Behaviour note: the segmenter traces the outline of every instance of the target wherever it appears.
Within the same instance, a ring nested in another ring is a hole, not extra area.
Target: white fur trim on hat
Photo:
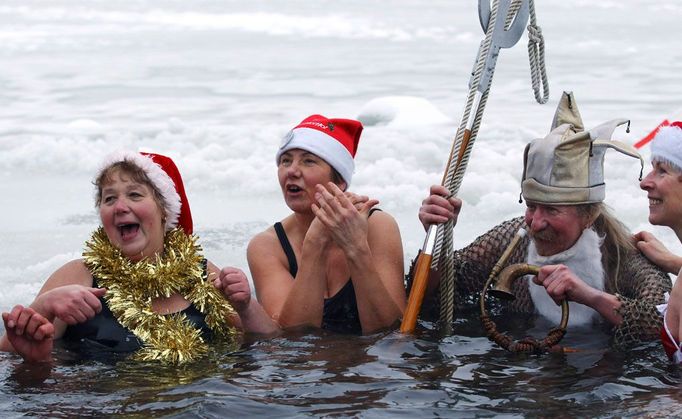
[[[312,153],[323,159],[339,173],[349,187],[354,170],[354,161],[352,155],[344,145],[334,138],[318,130],[307,128],[296,128],[288,133],[283,140],[281,146],[276,155],[276,162],[279,163],[280,156],[287,151],[293,149],[301,149]]]
[[[656,135],[651,145],[651,159],[672,163],[678,169],[682,169],[682,129],[676,126],[668,126],[660,129]]]
[[[98,171],[98,176],[106,169],[116,163],[124,161],[132,162],[137,166],[144,171],[154,187],[160,194],[162,198],[166,217],[165,230],[167,231],[171,230],[177,226],[181,208],[181,202],[180,197],[175,188],[174,182],[162,168],[149,157],[136,152],[120,150],[112,153],[105,157]]]

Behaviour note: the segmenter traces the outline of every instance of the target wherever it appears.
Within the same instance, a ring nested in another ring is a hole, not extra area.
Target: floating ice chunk
[[[365,126],[386,125],[395,128],[451,123],[453,121],[445,115],[426,99],[418,97],[406,96],[388,96],[374,99],[365,104],[359,112],[358,118]]]

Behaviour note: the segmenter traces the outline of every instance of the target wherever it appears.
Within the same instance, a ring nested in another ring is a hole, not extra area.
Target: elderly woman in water
[[[662,128],[655,136],[651,145],[651,158],[652,170],[640,183],[641,188],[646,191],[649,202],[649,223],[670,227],[676,234],[679,240],[682,241],[682,121],[671,123],[671,126]],[[666,271],[677,276],[667,304],[661,307],[664,319],[661,335],[664,348],[670,359],[676,363],[682,363],[682,353],[680,341],[682,337],[682,283],[680,276],[682,265],[682,258],[672,253],[651,233],[644,231],[635,234],[636,245],[649,259]]]
[[[227,267],[220,270],[201,255],[201,249],[195,242],[191,214],[180,174],[170,158],[156,154],[128,152],[116,152],[107,158],[95,181],[101,226],[87,242],[83,258],[69,262],[51,274],[30,307],[17,306],[2,315],[6,331],[0,342],[0,350],[17,352],[27,361],[50,361],[54,340],[60,338],[90,349],[123,352],[137,351],[136,356],[144,360],[158,360],[179,363],[195,359],[207,350],[207,341],[215,337],[234,338],[239,330],[265,334],[276,332],[277,326],[250,295],[245,275],[239,269]]]
[[[386,213],[373,208],[378,202],[346,192],[354,169],[354,157],[362,129],[360,122],[346,119],[329,119],[320,115],[312,115],[301,122],[285,137],[276,155],[279,182],[285,202],[293,213],[252,239],[248,246],[247,255],[258,299],[270,316],[284,328],[313,327],[341,333],[369,333],[393,325],[401,315],[405,304],[403,277],[403,253],[399,229],[394,219]]]

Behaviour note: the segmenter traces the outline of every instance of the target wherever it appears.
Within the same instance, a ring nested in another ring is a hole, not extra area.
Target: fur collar
[[[602,260],[601,247],[603,240],[592,228],[583,231],[582,235],[572,247],[561,253],[549,256],[539,256],[532,239],[528,248],[528,263],[541,266],[556,264],[566,265],[569,269],[590,286],[599,290],[603,291],[605,282]],[[527,280],[531,297],[537,312],[552,322],[558,324],[561,318],[561,310],[548,295],[543,287],[537,285],[532,282],[532,277],[528,276]],[[569,326],[588,326],[600,319],[600,315],[590,307],[573,302],[569,302]]]

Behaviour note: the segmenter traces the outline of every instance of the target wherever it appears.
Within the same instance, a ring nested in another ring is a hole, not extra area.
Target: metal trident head
[[[497,12],[494,27],[489,28],[489,24],[491,16],[491,11],[490,0],[479,0],[479,18],[483,29],[490,44],[489,48],[485,57],[483,68],[477,90],[480,95],[486,92],[490,84],[499,52],[503,48],[509,48],[516,44],[522,35],[529,17],[529,0],[492,0],[497,2]],[[490,29],[492,29],[489,39],[487,34]],[[481,42],[481,48],[483,48],[485,40]],[[472,84],[475,71],[472,71]]]
[[[529,17],[529,0],[499,0],[498,9],[492,40],[493,44],[500,48],[509,48],[516,44],[522,35]],[[479,0],[478,6],[479,10],[479,18],[483,31],[487,32],[491,14],[491,7],[490,0]]]

